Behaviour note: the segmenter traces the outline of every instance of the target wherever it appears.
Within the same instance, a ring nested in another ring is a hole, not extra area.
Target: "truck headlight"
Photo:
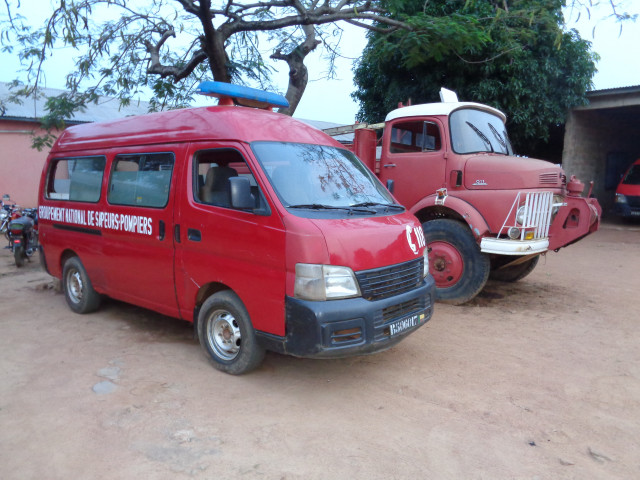
[[[361,295],[354,273],[351,269],[347,267],[326,265],[310,264],[304,264],[298,263],[296,267],[294,294],[296,298],[305,300],[318,301],[357,297]]]
[[[614,202],[617,203],[622,204],[626,204],[627,202],[626,196],[622,194],[616,193]]]
[[[523,225],[526,215],[526,207],[523,205],[518,208],[516,215],[516,221],[519,225]]]

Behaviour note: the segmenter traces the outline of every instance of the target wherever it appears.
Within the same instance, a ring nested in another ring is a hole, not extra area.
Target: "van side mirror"
[[[394,180],[388,178],[386,186],[389,192],[393,194],[394,192]]]
[[[229,178],[231,197],[231,207],[238,209],[251,209],[255,207],[255,200],[251,192],[251,187],[249,179],[244,177],[233,177]]]

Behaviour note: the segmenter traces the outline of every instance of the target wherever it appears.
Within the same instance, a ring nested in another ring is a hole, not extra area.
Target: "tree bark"
[[[289,108],[279,108],[279,113],[292,116],[296,109],[305,91],[308,81],[308,70],[304,63],[306,56],[318,46],[322,42],[315,37],[315,28],[311,25],[303,25],[302,28],[305,34],[305,40],[295,48],[289,54],[282,54],[279,50],[270,56],[274,59],[286,61],[289,67],[289,81],[287,91],[285,96],[289,103]]]

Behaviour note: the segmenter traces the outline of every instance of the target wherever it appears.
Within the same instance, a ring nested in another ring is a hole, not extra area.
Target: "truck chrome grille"
[[[505,234],[509,231],[511,227],[517,227],[520,232],[520,240],[525,240],[525,232],[533,232],[533,238],[526,239],[543,239],[548,237],[549,231],[553,216],[554,201],[553,192],[542,192],[518,193],[512,206],[498,234]],[[524,206],[524,214],[521,225],[515,220],[518,210]],[[524,203],[522,203],[522,197],[524,197]]]
[[[378,300],[400,294],[411,290],[420,284],[423,279],[423,265],[424,261],[422,257],[421,258],[400,264],[382,268],[356,272],[356,276],[363,298],[370,300]]]
[[[522,226],[524,228],[534,228],[534,239],[547,238],[551,222],[553,206],[553,192],[542,192],[540,193],[527,193],[525,200],[525,217]]]

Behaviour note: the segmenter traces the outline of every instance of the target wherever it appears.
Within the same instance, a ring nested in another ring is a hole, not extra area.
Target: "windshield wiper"
[[[477,127],[468,121],[464,122],[474,131],[489,148],[491,153],[495,153],[492,145],[490,141],[482,131]]]
[[[507,144],[505,140],[500,134],[497,130],[492,124],[488,124],[489,127],[494,136],[500,145],[503,147],[505,155],[508,155],[508,148]],[[506,131],[505,134],[506,136]]]
[[[382,207],[399,209],[404,210],[404,207],[401,205],[393,203],[392,204],[388,204],[376,202],[361,202],[363,203],[358,203],[350,206],[353,207]]]
[[[314,204],[305,204],[289,205],[288,208],[321,210],[323,209],[330,210],[346,210],[351,213],[356,212],[362,213],[375,214],[375,211],[359,208],[354,208],[354,206],[334,206],[330,205],[318,204],[312,203]]]

